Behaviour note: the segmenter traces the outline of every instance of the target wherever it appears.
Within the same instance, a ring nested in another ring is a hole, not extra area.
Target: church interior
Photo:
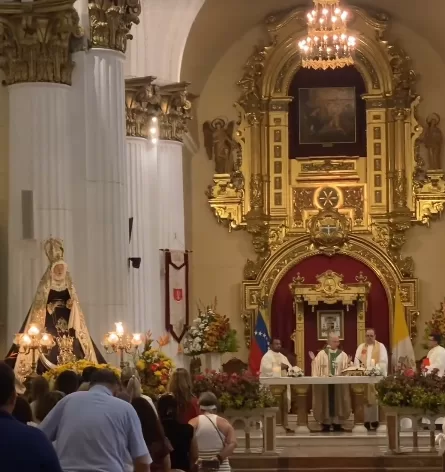
[[[324,350],[329,333],[335,333],[344,352],[353,358],[370,328],[387,350],[392,370],[400,357],[394,357],[401,329],[395,319],[399,305],[417,365],[426,357],[431,324],[445,336],[444,286],[441,273],[445,263],[445,189],[443,140],[445,113],[445,41],[443,36],[444,0],[107,0],[4,0],[0,2],[0,228],[0,353],[14,359],[16,374],[43,371],[81,358],[121,366],[142,343],[139,333],[148,333],[174,365],[200,371],[232,365],[248,367],[259,333],[259,316],[270,339],[278,339],[289,362],[309,378],[313,368],[310,353]],[[244,424],[232,468],[239,470],[387,470],[419,468],[438,471],[441,466],[434,443],[434,432],[412,426],[387,437],[387,431],[367,432],[360,412],[345,434],[317,435],[308,390],[294,385],[288,412],[281,402],[272,422],[277,432],[270,448],[257,421]],[[199,356],[206,349],[190,340],[205,315],[221,317],[227,329],[227,345],[212,358]],[[22,351],[25,335],[36,324],[55,341]],[[282,402],[287,393],[283,383],[271,384],[271,392]],[[122,347],[115,346],[124,329],[134,336]],[[408,445],[416,437],[409,455],[388,454]],[[353,409],[357,410],[361,393],[353,385]],[[285,433],[284,415],[296,434]]]

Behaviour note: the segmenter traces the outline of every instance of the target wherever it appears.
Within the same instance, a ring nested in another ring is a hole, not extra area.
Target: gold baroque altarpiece
[[[427,129],[421,126],[416,112],[421,98],[415,93],[416,77],[410,57],[399,45],[389,43],[384,37],[391,21],[385,13],[369,13],[361,8],[351,7],[352,18],[349,25],[358,39],[354,65],[363,78],[365,84],[367,156],[289,159],[288,122],[288,105],[293,99],[288,93],[292,79],[302,65],[297,44],[306,34],[305,8],[299,7],[290,12],[271,16],[266,19],[266,27],[271,39],[269,46],[258,46],[247,60],[242,77],[238,83],[242,93],[235,106],[239,116],[233,135],[235,146],[221,144],[231,140],[228,123],[214,131],[217,138],[213,153],[216,160],[235,154],[231,173],[215,174],[207,193],[209,204],[219,223],[226,225],[230,231],[244,229],[252,235],[256,259],[247,261],[244,271],[243,294],[243,314],[246,344],[250,344],[255,316],[259,306],[270,307],[276,286],[288,270],[304,259],[316,254],[346,254],[360,261],[375,271],[386,291],[391,314],[395,292],[399,288],[413,339],[417,333],[418,280],[414,278],[414,260],[403,252],[407,229],[416,224],[428,225],[442,213],[445,200],[444,171],[439,167],[442,137],[437,125],[440,118],[433,113],[426,121]]]

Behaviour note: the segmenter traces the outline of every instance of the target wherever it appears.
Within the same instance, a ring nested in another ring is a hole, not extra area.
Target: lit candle
[[[108,340],[109,344],[113,344],[117,343],[119,339],[118,335],[114,332],[110,332],[112,333],[109,333]]]
[[[373,359],[371,359],[371,368],[374,368],[376,363],[375,364],[375,360]]]
[[[121,322],[117,322],[115,323],[116,329],[116,333],[118,336],[122,336],[124,333],[123,323]]]
[[[279,365],[273,365],[272,368],[272,373],[273,377],[281,377],[281,366]]]

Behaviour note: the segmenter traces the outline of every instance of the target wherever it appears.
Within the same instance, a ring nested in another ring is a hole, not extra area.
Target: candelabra
[[[37,374],[38,355],[42,354],[46,356],[55,345],[54,339],[52,335],[46,332],[36,324],[32,322],[25,333],[17,333],[13,342],[19,347],[19,354],[29,355],[31,353],[32,356],[31,361],[31,371],[30,376],[36,376]]]
[[[143,340],[141,333],[133,333],[129,335],[125,333],[122,322],[115,322],[116,330],[106,334],[102,344],[107,353],[118,353],[120,360],[120,365],[121,369],[125,367],[124,356],[125,353],[129,354],[136,353]]]

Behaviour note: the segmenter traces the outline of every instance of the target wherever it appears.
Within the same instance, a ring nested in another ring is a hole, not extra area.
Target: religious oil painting
[[[331,145],[343,143],[356,143],[356,95],[354,87],[332,87],[328,88],[299,88],[299,140],[300,144],[308,144]]]
[[[317,313],[317,336],[319,341],[326,340],[329,334],[332,333],[339,337],[341,341],[344,340],[344,310],[318,310]]]

